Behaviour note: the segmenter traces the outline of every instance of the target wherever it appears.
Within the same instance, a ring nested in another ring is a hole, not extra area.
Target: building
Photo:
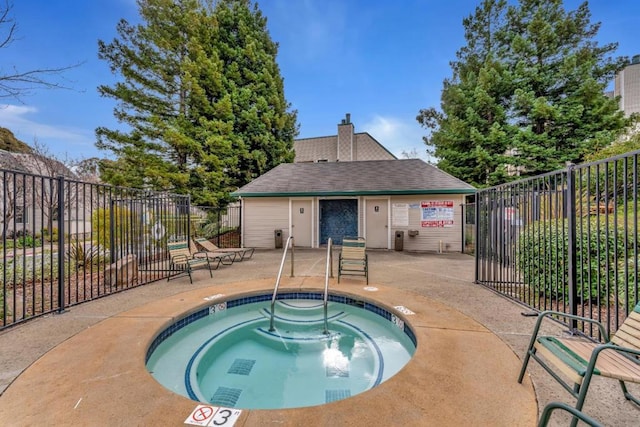
[[[9,236],[25,233],[35,235],[42,234],[44,229],[50,232],[59,226],[58,177],[63,176],[68,179],[76,179],[75,174],[60,161],[37,154],[29,153],[11,152],[0,149],[0,223],[3,233]],[[90,229],[90,222],[91,212],[84,208],[84,201],[77,197],[71,197],[67,196],[65,202],[68,206],[65,210],[65,231],[70,234],[76,234],[85,229]]]
[[[618,73],[615,79],[614,86],[614,96],[620,96],[620,109],[624,112],[627,117],[634,113],[640,113],[640,55],[635,55],[632,59],[631,63]]]
[[[338,126],[337,135],[299,139],[294,141],[295,158],[294,162],[298,163],[315,162],[339,162],[373,160],[392,160],[397,158],[369,134],[365,132],[357,133],[354,132],[354,126],[350,119],[350,115],[348,112],[345,117]]]
[[[249,247],[276,248],[293,235],[295,246],[316,248],[325,245],[330,237],[334,244],[340,245],[344,237],[359,236],[366,238],[368,248],[437,252],[460,251],[462,247],[462,206],[467,195],[476,193],[474,187],[419,159],[397,159],[370,135],[354,133],[348,114],[338,126],[338,134],[334,136],[302,139],[295,142],[296,162],[280,165],[232,193],[241,200],[242,207],[242,244]]]

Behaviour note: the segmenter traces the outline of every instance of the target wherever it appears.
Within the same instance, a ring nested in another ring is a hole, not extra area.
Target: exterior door
[[[291,219],[292,234],[294,237],[294,245],[300,247],[312,247],[312,201],[308,200],[293,200],[291,206],[292,206]]]
[[[388,248],[388,199],[366,199],[366,243],[368,248]]]
[[[320,200],[320,211],[319,215],[320,229],[320,244],[322,245],[327,243],[329,237],[331,237],[333,244],[341,245],[343,237],[347,236],[358,237],[358,201],[354,199],[337,200]]]

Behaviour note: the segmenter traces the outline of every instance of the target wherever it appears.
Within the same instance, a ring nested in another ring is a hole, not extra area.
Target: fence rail
[[[638,161],[640,150],[627,154],[596,162],[570,166],[563,170],[479,191],[476,196],[475,210],[476,238],[476,281],[539,311],[552,309],[603,321],[609,332],[614,332],[639,300],[638,271],[640,241],[638,237]],[[569,325],[590,336],[598,332],[588,326],[574,323]]]
[[[229,246],[240,238],[239,206],[222,209],[192,207],[188,196],[140,190],[87,182],[62,177],[51,177],[0,169],[0,219],[2,226],[0,255],[2,262],[0,269],[0,330],[35,317],[54,312],[60,312],[74,305],[167,277],[171,273],[166,241],[192,235],[200,230],[208,230],[208,237],[219,245]]]

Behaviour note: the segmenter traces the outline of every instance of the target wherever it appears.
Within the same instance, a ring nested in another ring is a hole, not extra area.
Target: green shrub
[[[96,265],[105,260],[106,258],[99,246],[91,243],[87,243],[74,239],[67,250],[67,256],[69,260],[74,262],[76,267],[80,268],[91,265]]]
[[[58,229],[59,228],[55,227],[51,229],[51,234],[48,229],[49,228],[43,228],[41,232],[42,234],[42,238],[47,241],[56,243],[58,240]]]
[[[92,213],[91,220],[93,239],[99,246],[109,249],[111,248],[112,240],[111,232],[112,228],[111,220],[114,220],[113,228],[116,228],[113,238],[116,248],[119,244],[120,233],[118,233],[118,229],[130,229],[132,221],[132,216],[129,210],[121,207],[115,206],[112,213],[110,209],[104,208],[95,209]]]
[[[634,251],[634,245],[639,244],[630,236],[627,240],[627,245],[625,249],[624,228],[615,229],[611,225],[608,229],[604,227],[594,227],[587,231],[585,227],[576,233],[576,260],[578,295],[582,300],[605,301],[616,295],[623,295],[626,288],[630,291],[636,285],[631,274],[626,278],[615,272],[624,269],[625,256]],[[568,231],[566,225],[559,224],[554,221],[540,221],[529,225],[518,237],[517,252],[517,263],[525,283],[542,296],[550,298],[567,300],[569,294],[568,285]]]
[[[58,259],[56,255],[49,252],[40,253],[34,267],[30,256],[26,263],[22,254],[16,255],[13,259],[9,260],[5,263],[0,263],[0,277],[6,278],[5,285],[10,288],[17,284],[24,283],[32,283],[37,281],[48,280],[55,281],[58,276]],[[75,268],[72,264],[71,268]]]

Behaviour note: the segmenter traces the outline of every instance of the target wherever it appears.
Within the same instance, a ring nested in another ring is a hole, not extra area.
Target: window
[[[15,209],[15,223],[20,224],[28,224],[28,208],[23,206],[16,206]]]

